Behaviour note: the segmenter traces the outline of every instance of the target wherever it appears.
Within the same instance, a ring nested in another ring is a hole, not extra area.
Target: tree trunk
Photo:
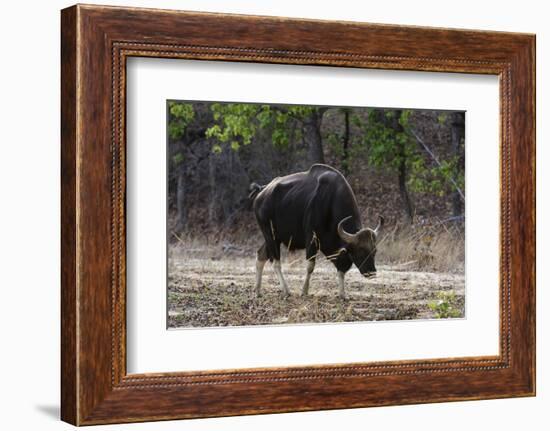
[[[208,179],[210,200],[208,208],[208,216],[210,224],[213,224],[217,219],[217,204],[216,181],[216,157],[212,152],[208,158],[209,168]]]
[[[414,212],[407,186],[407,174],[406,157],[404,144],[397,140],[396,140],[398,147],[398,153],[400,160],[398,171],[398,180],[399,190],[404,211],[409,223],[413,224],[413,216]],[[391,120],[391,127],[394,129],[395,133],[403,133],[404,131],[403,127],[400,123],[399,120],[402,114],[402,110],[396,110],[392,119]]]
[[[349,175],[350,166],[349,153],[350,125],[350,121],[349,116],[350,113],[348,109],[344,109],[344,133],[342,145],[343,145],[343,155],[342,166],[343,172],[346,177]]]
[[[304,137],[308,150],[308,159],[311,164],[318,163],[325,163],[322,141],[321,130],[321,120],[325,110],[319,109],[315,109],[310,115],[305,118],[303,122],[304,128]]]
[[[459,172],[460,166],[464,166],[464,153],[462,150],[462,140],[464,136],[465,116],[465,112],[459,112],[452,114],[451,121],[452,121],[451,128],[451,142],[453,153],[457,160],[457,164],[454,181],[458,183]],[[453,216],[459,216],[463,214],[464,208],[462,198],[457,190],[452,195]]]
[[[177,218],[176,231],[181,232],[185,227],[187,223],[187,216],[186,193],[186,173],[185,162],[180,164],[178,171],[177,186],[176,198],[177,206]]]
[[[404,211],[407,217],[408,222],[411,224],[413,223],[413,209],[410,197],[408,192],[407,185],[407,173],[405,161],[404,156],[400,163],[398,173],[398,182],[400,195]]]

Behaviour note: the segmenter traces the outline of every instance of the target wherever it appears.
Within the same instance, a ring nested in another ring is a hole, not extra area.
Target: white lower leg
[[[282,273],[280,260],[274,260],[273,266],[284,294],[287,296],[291,293],[289,293],[288,285],[287,285]]]
[[[338,271],[338,276],[339,290],[339,294],[340,298],[345,299],[346,299],[346,295],[344,285],[345,272]]]
[[[257,297],[260,296],[260,292],[262,277],[263,271],[266,261],[257,259],[256,262],[256,281],[255,292]]]
[[[309,259],[307,262],[307,270],[305,279],[302,290],[302,294],[303,296],[307,296],[308,294],[310,278],[313,271],[315,267],[315,259]]]

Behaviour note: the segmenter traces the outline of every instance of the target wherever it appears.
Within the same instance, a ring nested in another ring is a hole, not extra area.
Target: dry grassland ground
[[[253,249],[241,249],[229,246],[187,246],[183,243],[170,244],[168,264],[168,324],[169,328],[329,322],[340,322],[464,317],[465,280],[463,271],[432,272],[418,269],[418,261],[390,264],[377,260],[377,277],[365,279],[354,266],[346,275],[347,300],[339,299],[336,271],[333,265],[323,257],[318,257],[316,267],[311,279],[309,296],[301,297],[301,287],[304,279],[306,263],[303,252],[283,254],[283,272],[291,291],[290,298],[283,298],[271,264],[266,264],[262,286],[262,295],[259,299],[254,296],[255,272],[255,254]]]

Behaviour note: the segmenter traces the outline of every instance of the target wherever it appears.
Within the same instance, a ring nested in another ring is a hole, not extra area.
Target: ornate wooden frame
[[[343,408],[535,395],[535,35],[414,27],[110,7],[77,5],[62,11],[61,41],[62,231],[61,419],[76,425]],[[500,76],[501,167],[500,351],[499,356],[279,368],[127,375],[125,363],[125,67],[128,56],[138,56],[233,61],[492,74]]]

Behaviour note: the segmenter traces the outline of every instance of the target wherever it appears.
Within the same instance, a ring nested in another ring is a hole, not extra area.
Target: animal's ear
[[[384,226],[385,220],[383,216],[379,216],[379,220],[378,224],[374,230],[374,232],[377,236],[378,235],[382,227]]]

